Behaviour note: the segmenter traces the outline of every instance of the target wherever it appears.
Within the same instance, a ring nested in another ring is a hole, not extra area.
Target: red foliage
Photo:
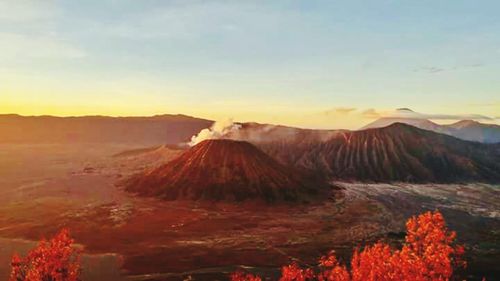
[[[397,258],[388,245],[379,242],[371,246],[366,247],[362,252],[355,250],[351,261],[351,276],[353,281],[364,280],[370,281],[377,280],[409,280],[407,279],[398,279],[397,273],[396,273],[398,265],[396,262]]]
[[[437,212],[428,212],[416,217],[409,219],[406,225],[407,229],[406,242],[401,251],[400,255],[404,261],[416,263],[420,265],[419,278],[426,280],[447,280],[452,276],[454,267],[465,267],[465,263],[461,258],[464,252],[464,248],[459,245],[454,245],[454,241],[457,233],[447,230],[442,214]]]
[[[370,280],[390,280],[434,281],[449,280],[452,276],[454,267],[461,267],[466,265],[461,259],[464,251],[462,246],[454,245],[456,234],[447,230],[443,216],[437,211],[433,213],[429,212],[425,213],[417,217],[413,217],[408,220],[406,225],[407,229],[407,233],[405,242],[401,250],[394,251],[387,245],[382,243],[378,243],[370,247],[366,247],[362,252],[355,251],[351,264],[352,268],[351,272],[353,281]]]
[[[340,265],[335,255],[335,251],[331,251],[328,255],[320,258],[319,262],[320,266],[324,269],[318,276],[318,281],[350,281],[350,275],[347,269],[344,265]]]
[[[9,281],[75,281],[79,280],[80,268],[79,251],[71,247],[74,241],[70,237],[68,230],[63,229],[49,241],[43,240],[39,242],[38,246],[30,251],[24,259],[15,254],[12,258],[12,269]]]
[[[261,278],[257,276],[251,275],[253,274],[244,273],[240,271],[239,271],[232,273],[230,276],[230,280],[233,281],[261,281]]]
[[[385,243],[379,242],[362,250],[356,249],[353,254],[350,271],[343,265],[339,263],[333,251],[319,260],[319,266],[322,270],[315,276],[313,269],[301,269],[296,263],[283,267],[281,281],[301,281],[312,280],[316,277],[320,281],[397,281],[401,280],[412,281],[448,281],[452,277],[454,269],[467,266],[461,258],[464,252],[464,247],[455,244],[456,233],[447,230],[443,216],[439,211],[423,213],[417,217],[410,218],[406,223],[407,231],[405,242],[401,250],[395,250]]]
[[[304,281],[313,280],[314,276],[314,273],[312,269],[303,269],[299,267],[297,263],[292,263],[292,264],[285,266],[282,267],[282,275],[279,281]]]

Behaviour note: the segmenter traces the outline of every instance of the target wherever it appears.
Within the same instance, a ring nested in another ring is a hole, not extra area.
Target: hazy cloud
[[[450,67],[427,66],[418,67],[414,69],[414,72],[421,72],[425,73],[434,74],[443,72],[460,70],[474,68],[482,67],[484,65],[481,63],[472,63],[470,64],[466,64],[458,65]]]
[[[342,108],[338,108],[337,107],[336,112],[344,114],[348,114],[353,111],[357,109],[355,108],[348,108],[340,107]]]
[[[495,118],[479,114],[455,114],[423,113],[416,112],[408,109],[398,109],[393,111],[380,113],[373,112],[373,116],[385,117],[390,118],[405,118],[422,119],[445,120],[461,120],[465,119],[476,120],[487,120],[491,121],[496,119]]]
[[[324,112],[326,114],[324,115],[338,114],[345,115],[350,113],[356,111],[356,108],[350,107],[337,107],[332,109],[331,109]]]
[[[338,108],[335,108],[325,112],[325,114],[340,114],[345,115],[349,114],[349,116],[354,117],[358,117],[367,119],[388,118],[403,118],[422,119],[445,120],[462,120],[466,119],[475,120],[492,121],[498,119],[498,117],[492,117],[484,115],[478,114],[451,114],[429,113],[424,113],[416,112],[408,108],[401,108],[394,110],[378,110],[374,108],[363,109],[359,109],[347,107],[342,107]]]
[[[374,109],[372,108],[361,111],[361,115],[365,118],[378,118],[382,117],[380,113],[379,113]]]
[[[442,72],[446,70],[443,68],[436,67],[432,66],[424,66],[426,67],[421,67],[414,70],[417,72],[435,73],[437,73]]]

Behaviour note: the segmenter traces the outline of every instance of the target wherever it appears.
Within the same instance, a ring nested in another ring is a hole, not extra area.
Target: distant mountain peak
[[[439,125],[429,120],[425,119],[414,118],[394,117],[383,117],[372,122],[361,128],[362,130],[367,129],[380,128],[389,126],[395,123],[399,123],[406,124],[417,127],[422,129],[431,130],[438,130]]]
[[[462,120],[452,124],[450,124],[450,126],[455,127],[462,127],[474,125],[480,125],[481,123],[477,121],[469,119],[465,119],[467,120]]]

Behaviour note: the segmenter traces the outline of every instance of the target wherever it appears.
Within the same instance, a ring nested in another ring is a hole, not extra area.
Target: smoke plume
[[[193,146],[205,140],[210,139],[220,139],[225,137],[229,134],[237,132],[241,127],[242,125],[234,123],[232,119],[228,119],[221,121],[217,121],[209,128],[204,129],[200,131],[197,135],[192,136],[191,140],[189,143],[190,146]]]

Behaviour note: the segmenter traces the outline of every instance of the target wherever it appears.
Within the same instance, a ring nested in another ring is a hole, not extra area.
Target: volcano
[[[249,199],[263,200],[267,202],[284,201],[308,201],[312,199],[322,191],[327,190],[328,184],[321,180],[315,179],[306,173],[284,166],[248,142],[223,139],[216,140],[206,140],[194,146],[170,162],[152,170],[134,176],[127,180],[125,184],[126,190],[144,196],[152,196],[170,200],[180,200],[241,201]]]
[[[341,133],[324,142],[280,142],[259,144],[260,148],[283,164],[305,169],[313,170],[333,180],[347,180],[377,182],[435,182],[439,183],[462,182],[489,182],[496,183],[500,182],[500,150],[498,145],[480,143],[461,140],[450,136],[420,129],[403,123],[396,123],[386,127]]]

